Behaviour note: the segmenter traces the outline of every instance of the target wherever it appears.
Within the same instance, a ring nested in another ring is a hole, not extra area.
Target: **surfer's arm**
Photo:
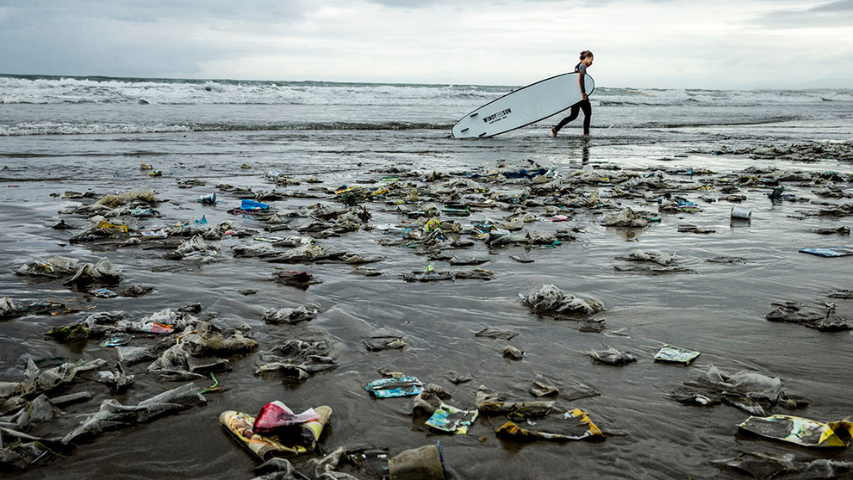
[[[579,79],[579,84],[583,99],[586,100],[588,97],[585,87],[586,66],[582,64],[578,67]]]

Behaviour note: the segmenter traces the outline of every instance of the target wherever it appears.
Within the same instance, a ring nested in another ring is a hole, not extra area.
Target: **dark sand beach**
[[[217,419],[224,410],[254,414],[276,399],[298,412],[327,404],[333,411],[315,451],[290,460],[310,479],[308,462],[340,449],[387,448],[390,455],[440,441],[448,478],[740,478],[745,474],[723,464],[746,452],[790,457],[797,468],[784,478],[809,478],[819,468],[850,469],[850,450],[807,448],[746,433],[737,426],[751,416],[790,415],[831,423],[851,416],[850,385],[853,256],[825,257],[799,252],[803,248],[851,247],[853,128],[840,106],[825,117],[704,125],[716,110],[594,104],[593,137],[585,142],[575,128],[552,140],[543,124],[490,139],[462,142],[448,137],[449,126],[469,103],[436,107],[423,121],[390,127],[388,110],[371,107],[373,126],[333,128],[323,122],[358,106],[326,107],[309,128],[274,122],[273,106],[91,105],[87,107],[13,105],[2,114],[7,133],[0,148],[1,253],[0,291],[16,309],[0,322],[0,382],[24,383],[29,359],[43,368],[105,361],[56,388],[31,390],[22,400],[89,392],[91,398],[61,406],[62,412],[19,429],[37,438],[64,438],[110,399],[126,407],[191,382],[199,390],[220,385],[158,417],[75,436],[21,470],[30,457],[8,457],[8,478],[252,478],[261,463],[228,434]],[[425,427],[423,412],[413,412],[413,397],[374,399],[364,386],[396,372],[444,389],[446,405],[473,410],[487,389],[516,402],[554,402],[544,418],[484,410],[464,436]],[[44,333],[106,312],[121,312],[126,322],[141,322],[156,314],[183,324],[172,333],[140,332],[104,321],[85,338],[61,339]],[[564,412],[580,408],[604,435],[577,441],[507,438],[496,433],[509,420],[528,430],[560,432],[568,427]],[[54,256],[97,265],[106,258],[119,275],[67,283],[74,274],[19,274],[22,266],[47,263]],[[296,339],[315,346],[323,361],[290,360],[313,365],[301,380],[292,369],[256,374]],[[12,127],[54,124],[114,125],[137,116],[134,132],[11,134]],[[523,301],[549,285],[594,306],[593,312],[552,312]],[[183,344],[195,365],[229,361],[185,376],[191,367],[164,368],[163,354]],[[153,355],[140,363],[119,362],[118,350],[99,343],[116,335]],[[702,353],[688,365],[654,361],[664,344]],[[633,355],[637,360],[618,367],[593,360],[589,353],[611,348]],[[134,384],[120,390],[95,381],[100,370],[134,375]],[[196,128],[181,119],[192,117],[242,122],[236,129]],[[294,324],[271,318],[276,311],[301,307],[317,312]],[[716,373],[750,375],[757,383],[740,386],[708,383]],[[216,329],[227,339],[251,339],[216,351],[200,333]],[[190,125],[186,131],[138,131],[158,116],[166,126]],[[538,375],[559,392],[542,398],[529,393]],[[102,201],[106,196],[128,194],[156,202],[118,204]],[[238,211],[245,198],[269,205],[263,212]],[[128,226],[128,232],[90,230],[99,221]],[[655,110],[660,126],[628,121]],[[377,337],[399,341],[391,349],[375,349]],[[340,470],[359,478],[377,478],[342,464]],[[518,361],[503,355],[509,345],[524,353]],[[750,211],[749,219],[732,218],[733,207]],[[102,287],[119,294],[111,299],[94,295]],[[136,208],[157,210],[150,216],[130,214]],[[497,329],[496,338],[475,335],[485,329]],[[709,406],[695,401],[697,393],[713,401]],[[215,192],[215,205],[199,201]],[[761,468],[779,468],[764,457]],[[661,112],[681,124],[668,125]]]

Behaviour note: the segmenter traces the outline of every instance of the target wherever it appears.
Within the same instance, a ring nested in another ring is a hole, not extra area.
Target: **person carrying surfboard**
[[[574,71],[578,73],[579,81],[583,100],[571,106],[570,115],[564,118],[555,126],[551,127],[551,131],[552,137],[556,137],[558,132],[566,125],[578,117],[580,111],[582,110],[584,114],[584,120],[583,124],[584,132],[584,138],[589,136],[591,116],[591,106],[585,86],[585,79],[587,68],[591,66],[593,62],[593,55],[591,51],[585,50],[580,53],[580,63],[577,64]]]

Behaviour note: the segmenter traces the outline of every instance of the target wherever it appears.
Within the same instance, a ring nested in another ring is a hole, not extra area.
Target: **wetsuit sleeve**
[[[586,94],[585,83],[586,69],[586,65],[582,64],[579,64],[577,70],[579,74],[579,83],[582,94]]]

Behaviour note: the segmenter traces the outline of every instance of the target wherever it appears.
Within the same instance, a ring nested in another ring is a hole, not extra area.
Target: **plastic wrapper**
[[[847,419],[836,422],[824,423],[800,417],[784,415],[773,415],[768,417],[751,416],[737,426],[742,430],[764,437],[791,443],[807,447],[820,448],[844,448],[849,445],[853,434],[853,423]]]
[[[378,398],[384,398],[408,396],[418,395],[423,390],[423,384],[417,378],[409,376],[375,380],[369,383],[366,388],[372,395]]]
[[[554,285],[544,285],[537,290],[532,291],[526,295],[520,295],[523,303],[528,306],[536,313],[553,314],[581,313],[582,314],[593,314],[604,310],[602,304],[596,301],[582,298],[565,292]]]
[[[668,345],[664,345],[654,357],[655,362],[656,361],[671,363],[681,363],[688,365],[696,358],[700,355],[700,352],[688,350]]]
[[[477,409],[471,410],[463,410],[443,403],[426,422],[427,425],[438,430],[462,435],[467,434],[469,428],[474,422],[478,415]]]
[[[320,416],[313,409],[309,409],[299,414],[295,414],[290,408],[280,401],[274,401],[263,406],[254,421],[252,429],[255,433],[266,434],[274,432],[286,427],[303,424],[307,422],[319,420]]]
[[[224,427],[239,441],[256,456],[263,460],[269,460],[276,457],[289,457],[313,451],[332,412],[331,408],[327,406],[321,406],[313,409],[319,417],[317,420],[312,420],[295,427],[299,430],[294,433],[290,432],[278,435],[263,435],[252,430],[255,418],[244,413],[231,410],[223,412],[219,418]]]
[[[509,421],[500,427],[496,432],[499,437],[517,440],[540,440],[563,441],[572,441],[592,439],[603,439],[605,434],[591,421],[585,412],[579,409],[574,409],[564,414],[564,418],[568,421],[574,421],[577,423],[573,427],[580,431],[576,434],[553,433],[522,428],[513,422]]]

